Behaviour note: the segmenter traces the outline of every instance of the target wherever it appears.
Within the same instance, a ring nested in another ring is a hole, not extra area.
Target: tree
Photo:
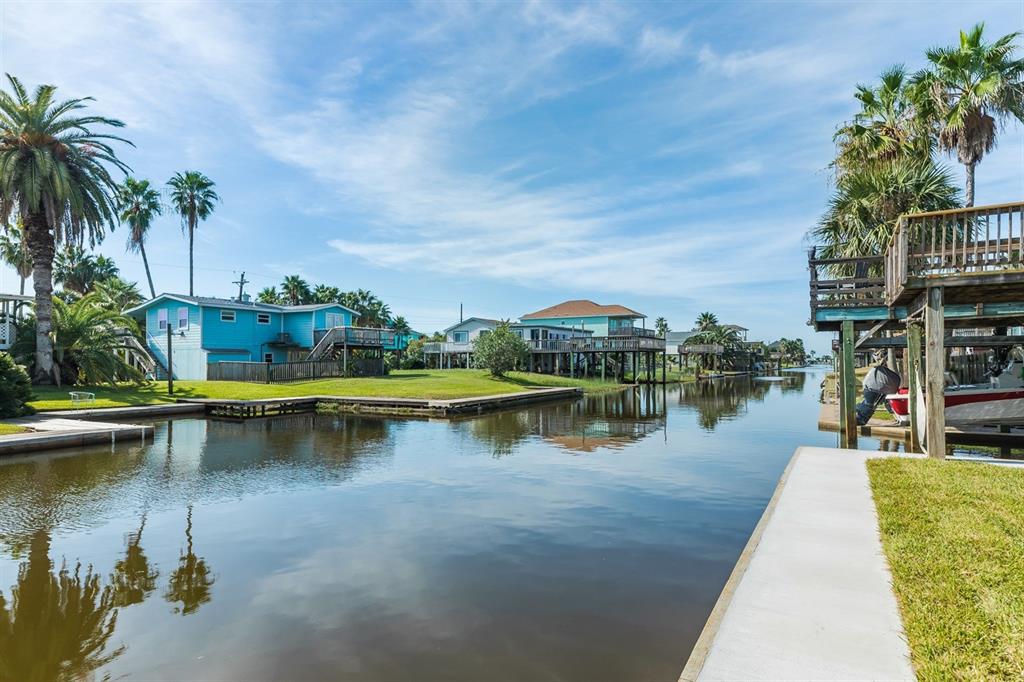
[[[837,144],[837,157],[833,164],[840,174],[851,169],[859,169],[897,160],[921,160],[930,158],[933,145],[932,133],[918,114],[917,90],[901,64],[883,71],[878,87],[858,85],[855,97],[861,104],[861,109],[850,122],[840,127],[834,138]]]
[[[367,290],[359,289],[355,291],[342,293],[338,302],[345,306],[357,312],[355,323],[358,326],[383,328],[390,322],[391,314],[389,306]]]
[[[73,244],[66,244],[55,256],[53,270],[53,279],[66,289],[81,295],[89,294],[97,284],[118,275],[119,270],[112,260],[104,256],[95,256],[85,251],[83,247]]]
[[[312,302],[324,304],[327,303],[338,303],[342,295],[341,291],[336,287],[323,284],[317,284],[313,289],[311,294]]]
[[[126,248],[130,253],[139,252],[142,258],[151,295],[155,299],[155,290],[145,249],[145,242],[150,228],[155,217],[161,214],[163,209],[158,192],[150,186],[149,181],[127,177],[119,188],[118,195],[118,209],[121,222],[128,226],[129,232]]]
[[[400,367],[403,369],[422,369],[426,366],[424,356],[424,346],[429,340],[426,338],[414,339],[409,341],[404,351],[400,360]]]
[[[31,96],[19,80],[8,74],[7,79],[12,93],[0,89],[0,221],[7,222],[13,213],[21,218],[33,264],[33,283],[35,292],[35,380],[41,383],[54,381],[52,329],[53,304],[52,268],[57,243],[80,243],[86,239],[92,246],[105,236],[105,226],[117,223],[113,200],[117,186],[110,174],[108,165],[127,173],[128,167],[118,159],[110,143],[128,141],[111,134],[93,131],[93,127],[120,128],[123,122],[95,115],[78,115],[92,98],[81,98],[55,102],[56,87],[43,84]]]
[[[0,418],[18,417],[35,412],[27,403],[33,399],[30,380],[23,368],[16,364],[12,356],[7,353],[0,352]]]
[[[959,193],[948,170],[926,161],[920,162],[898,161],[862,168],[852,168],[838,178],[826,212],[811,233],[812,238],[821,246],[817,255],[823,259],[883,254],[900,216],[906,213],[951,209],[959,206]],[[852,273],[836,273],[848,276]]]
[[[670,330],[667,321],[664,317],[658,317],[655,322],[655,330],[659,336],[664,337]]]
[[[494,331],[488,334],[482,334],[474,340],[473,345],[475,360],[477,366],[489,369],[492,376],[501,377],[524,361],[530,351],[522,338],[512,331],[508,319],[498,323]]]
[[[199,222],[205,220],[213,213],[215,203],[221,200],[215,190],[215,183],[205,175],[197,171],[177,172],[167,183],[171,190],[170,197],[172,205],[181,218],[183,231],[187,234],[189,242],[189,295],[194,296],[194,234]]]
[[[15,270],[20,277],[19,294],[24,295],[26,279],[32,274],[32,260],[25,234],[26,233],[19,218],[14,224],[7,225],[5,231],[0,236],[0,259]]]
[[[281,284],[281,295],[287,301],[289,305],[298,305],[306,303],[311,299],[311,291],[307,282],[298,275],[291,275],[285,277]]]
[[[106,279],[96,284],[93,289],[97,304],[110,310],[121,312],[137,305],[144,300],[135,282],[129,282],[119,277],[115,276]]]
[[[1024,60],[1013,59],[1016,48],[1014,42],[1020,33],[1007,34],[990,44],[984,41],[984,23],[979,23],[968,32],[961,32],[958,46],[931,49],[926,53],[931,67],[915,75],[915,81],[930,106],[922,107],[921,116],[937,128],[939,148],[956,155],[966,172],[966,206],[973,206],[975,197],[975,167],[996,145],[998,125],[1010,119],[1024,121]]]
[[[281,298],[275,287],[264,287],[257,295],[257,301],[262,303],[275,304],[281,304]]]
[[[717,316],[710,312],[702,312],[697,317],[695,325],[695,330],[700,331],[706,331],[718,326],[718,320]]]
[[[402,316],[395,316],[391,322],[391,329],[397,334],[404,335],[409,334],[412,330],[406,319]]]
[[[128,337],[138,338],[141,333],[135,320],[110,307],[96,292],[69,303],[55,298],[52,305],[54,345],[53,362],[57,372],[54,378],[60,383],[109,384],[125,381],[142,381],[142,374],[136,367],[144,362],[139,346]],[[34,361],[30,348],[31,333],[38,323],[33,315],[19,325],[19,333],[12,348],[12,354],[22,362],[29,365]]]

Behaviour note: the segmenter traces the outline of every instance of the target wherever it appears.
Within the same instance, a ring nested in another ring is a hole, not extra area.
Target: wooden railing
[[[216,381],[236,381],[256,383],[279,383],[308,380],[330,377],[361,376],[381,375],[381,360],[377,358],[350,358],[346,363],[334,360],[325,360],[277,363],[243,362],[217,362],[208,364],[208,379]]]
[[[634,327],[620,327],[616,328],[609,328],[608,332],[608,336],[613,337],[627,336],[642,337],[657,337],[657,331],[653,329],[649,329]]]
[[[426,353],[446,353],[457,352],[461,353],[472,352],[473,348],[472,344],[468,342],[463,343],[447,342],[430,342],[424,344],[423,351]]]
[[[812,312],[818,308],[841,308],[885,305],[886,280],[881,275],[880,270],[883,260],[883,256],[873,256],[830,258],[817,258],[816,249],[812,248],[809,252],[808,265],[810,273],[810,305]]]
[[[376,328],[348,327],[335,327],[327,329],[314,329],[314,347],[307,357],[307,361],[317,360],[325,354],[330,347],[337,345],[347,345],[357,347],[381,347],[394,344],[395,334],[392,330]]]
[[[993,274],[1024,269],[1024,202],[1011,203],[908,215],[901,218],[888,245],[885,256],[885,282],[888,305],[897,301],[911,280]]]

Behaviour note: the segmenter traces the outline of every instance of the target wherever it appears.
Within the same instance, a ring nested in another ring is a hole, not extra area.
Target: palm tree
[[[658,317],[655,321],[655,328],[656,332],[659,336],[664,337],[669,331],[669,326],[666,319],[663,317]]]
[[[820,247],[816,254],[823,258],[836,258],[883,254],[899,218],[906,213],[951,209],[959,206],[959,193],[948,170],[928,162],[897,161],[868,168],[852,169],[838,178],[835,190],[825,214],[811,233],[811,237]],[[837,272],[834,274],[849,276],[850,273]]]
[[[281,298],[276,289],[277,288],[270,286],[272,287],[266,287],[259,291],[257,295],[257,301],[263,303],[274,304],[278,304],[281,302]]]
[[[697,317],[695,325],[695,330],[700,331],[706,331],[713,328],[718,325],[718,319],[716,315],[710,312],[702,312]]]
[[[391,322],[391,329],[397,334],[409,334],[412,330],[407,320],[402,316],[396,316]]]
[[[151,294],[151,298],[155,298],[155,290],[145,249],[145,242],[148,232],[155,217],[161,214],[163,209],[158,192],[150,186],[149,181],[127,177],[119,189],[118,197],[120,220],[130,228],[126,248],[130,253],[139,252],[142,258]]]
[[[25,281],[32,273],[32,261],[24,231],[20,218],[13,224],[7,225],[5,232],[0,233],[0,259],[15,270],[20,278],[19,294],[24,295]]]
[[[187,233],[189,241],[189,295],[194,296],[194,234],[199,222],[206,219],[213,213],[215,203],[221,200],[214,189],[215,183],[199,171],[187,171],[183,173],[176,173],[167,183],[171,190],[170,197],[172,205],[181,218],[183,231]]]
[[[914,77],[930,105],[922,111],[922,116],[937,128],[939,148],[956,155],[966,172],[966,206],[973,206],[975,195],[975,168],[982,158],[996,146],[997,126],[1011,117],[1024,122],[1024,60],[1013,59],[1016,48],[1014,42],[1020,33],[1007,34],[990,44],[983,41],[984,23],[979,23],[968,32],[961,32],[959,46],[931,49],[926,54],[932,66]]]
[[[126,310],[139,304],[144,300],[136,284],[115,276],[106,279],[96,284],[93,289],[97,303],[103,307],[119,312]]]
[[[918,115],[917,90],[901,64],[883,71],[880,83],[876,88],[858,84],[855,96],[862,106],[851,122],[840,128],[834,138],[838,147],[837,158],[833,165],[841,172],[846,170],[899,159],[925,159],[930,157],[933,145],[933,139],[927,126]]]
[[[119,271],[114,261],[103,255],[95,256],[85,252],[83,247],[72,244],[66,244],[64,248],[57,252],[54,260],[53,277],[55,281],[62,284],[64,288],[81,295],[90,293],[97,284],[113,277],[117,277]]]
[[[311,297],[313,302],[318,303],[334,303],[339,301],[342,295],[339,289],[336,287],[323,284],[317,284],[312,291]]]
[[[77,115],[92,99],[87,97],[55,103],[55,86],[42,85],[31,96],[19,80],[8,74],[7,79],[12,93],[0,89],[0,221],[7,222],[13,213],[22,219],[33,264],[33,283],[35,292],[36,336],[35,381],[43,383],[54,381],[52,329],[53,299],[52,269],[56,245],[65,241],[79,243],[87,239],[91,246],[104,237],[105,226],[117,223],[113,200],[117,186],[107,167],[112,166],[126,173],[129,169],[117,157],[110,143],[128,141],[110,134],[93,132],[93,126],[122,128],[123,122],[95,115]]]
[[[290,305],[299,305],[308,302],[311,296],[310,288],[307,282],[298,275],[285,276],[281,284],[281,288],[282,295]]]
[[[142,381],[142,373],[136,368],[146,363],[137,343],[132,343],[131,337],[139,338],[140,332],[136,321],[113,309],[96,292],[69,303],[55,297],[52,304],[54,345],[53,356],[56,380],[63,383],[110,384],[126,381]],[[31,365],[34,359],[30,350],[31,336],[22,332],[16,338],[10,353],[27,365]],[[37,325],[36,319],[30,315],[22,325],[21,330],[31,332]]]

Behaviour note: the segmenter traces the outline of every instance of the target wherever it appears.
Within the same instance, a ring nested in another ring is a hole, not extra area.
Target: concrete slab
[[[705,628],[680,679],[684,681],[747,680],[835,680],[864,679],[911,680],[915,678],[881,542],[865,464],[868,458],[889,455],[877,452],[804,447],[797,450]]]
[[[10,422],[32,429],[30,432],[0,436],[0,455],[4,455],[68,447],[77,447],[85,445],[112,443],[125,440],[144,440],[154,432],[153,425],[124,424],[82,420],[50,416],[43,412],[42,414],[10,420]]]

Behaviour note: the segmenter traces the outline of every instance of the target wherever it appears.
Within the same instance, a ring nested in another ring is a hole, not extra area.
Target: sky
[[[802,337],[811,349],[826,351],[831,340],[808,327],[807,234],[828,201],[834,129],[857,110],[851,93],[893,63],[922,68],[926,48],[955,43],[959,30],[985,20],[991,38],[1024,28],[1024,0],[987,3],[748,2],[690,3],[188,3],[0,2],[0,68],[31,86],[54,83],[63,97],[93,96],[95,113],[121,119],[134,146],[118,149],[134,174],[161,187],[176,171],[199,170],[215,181],[222,201],[196,234],[196,294],[231,297],[244,270],[251,294],[292,274],[345,289],[371,289],[418,330],[430,333],[470,316],[514,319],[563,300],[581,298],[626,305],[683,331],[705,310],[750,329],[749,338]],[[998,148],[978,166],[977,204],[1024,198],[1024,134],[1017,124],[1002,131]],[[157,292],[188,292],[187,241],[170,211],[156,222],[147,246]],[[126,229],[120,227],[98,247],[145,289],[141,258],[125,252]],[[9,268],[0,272],[0,291],[17,291],[18,278]],[[963,171],[947,158],[958,179]]]

